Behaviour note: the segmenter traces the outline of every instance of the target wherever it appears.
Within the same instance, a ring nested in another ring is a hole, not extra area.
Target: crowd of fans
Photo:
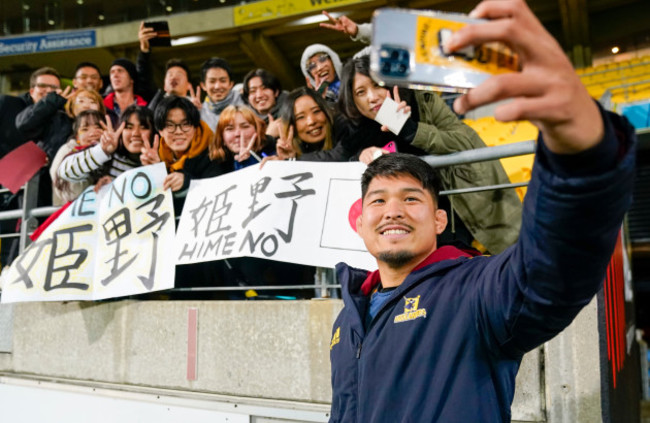
[[[89,185],[105,185],[121,173],[138,166],[163,162],[169,172],[163,185],[174,193],[176,213],[181,213],[184,193],[192,179],[210,178],[269,160],[342,161],[358,160],[367,163],[391,151],[385,146],[391,143],[400,151],[418,155],[451,153],[485,146],[480,137],[454,114],[437,94],[400,89],[389,90],[370,79],[368,51],[362,50],[344,65],[334,50],[322,44],[306,46],[300,64],[307,85],[286,93],[275,75],[264,69],[253,69],[244,78],[240,88],[234,79],[228,61],[218,57],[208,58],[202,66],[200,87],[193,88],[191,72],[181,58],[167,61],[163,89],[153,86],[150,40],[158,34],[143,23],[139,28],[140,51],[136,64],[125,58],[115,59],[108,70],[110,85],[103,87],[102,69],[90,62],[78,63],[71,86],[62,89],[59,73],[51,67],[40,68],[31,75],[29,92],[17,97],[0,95],[0,156],[29,140],[35,141],[49,156],[49,167],[40,174],[39,205],[62,205],[73,200]],[[439,241],[498,254],[517,239],[522,205],[513,190],[499,190],[451,196],[440,205],[448,210],[451,223]],[[314,273],[303,266],[273,263],[254,259],[231,260],[226,266],[212,264],[192,268],[189,285],[310,283]],[[504,183],[509,180],[498,160],[456,166],[440,170],[444,189],[451,189]],[[411,113],[399,133],[393,133],[374,120],[385,99],[393,97],[399,104],[398,113]],[[345,17],[335,19],[330,16],[330,22],[322,26],[342,32],[361,42],[369,40],[370,25],[358,25]]]

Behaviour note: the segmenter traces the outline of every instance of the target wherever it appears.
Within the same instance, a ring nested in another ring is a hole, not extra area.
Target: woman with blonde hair
[[[94,90],[82,89],[78,89],[68,97],[68,99],[64,107],[65,112],[71,119],[75,119],[76,115],[85,110],[98,110],[103,116],[107,113],[101,95]]]
[[[231,105],[224,109],[220,116],[214,140],[209,147],[209,156],[220,169],[219,174],[241,169],[256,163],[261,159],[275,153],[275,142],[265,134],[266,128],[266,123],[258,117],[253,110],[246,106],[235,106]]]

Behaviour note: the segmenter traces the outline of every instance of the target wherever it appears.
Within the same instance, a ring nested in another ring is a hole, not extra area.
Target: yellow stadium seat
[[[466,119],[464,122],[478,133],[487,146],[494,146],[512,143],[532,140],[536,140],[538,133],[538,129],[528,121],[510,122],[498,122],[492,117],[483,117],[475,120]],[[528,155],[506,158],[500,160],[511,182],[515,183],[520,182],[528,182],[530,179],[534,157],[533,153]],[[522,202],[526,191],[525,187],[516,188],[517,193]]]

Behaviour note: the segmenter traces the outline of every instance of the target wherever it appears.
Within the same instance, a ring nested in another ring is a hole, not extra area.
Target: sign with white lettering
[[[69,31],[57,33],[50,33],[39,35],[17,37],[5,38],[0,38],[0,56],[4,56],[28,54],[75,49],[91,48],[96,46],[96,30],[84,30],[82,31]]]
[[[347,163],[286,162],[270,161],[263,169],[253,166],[215,178],[192,181],[177,231],[175,256],[179,265],[234,257],[249,256],[323,267],[333,267],[339,262],[344,261],[353,266],[368,269],[376,269],[376,263],[355,231],[356,219],[360,211],[360,177],[366,166],[358,162]]]

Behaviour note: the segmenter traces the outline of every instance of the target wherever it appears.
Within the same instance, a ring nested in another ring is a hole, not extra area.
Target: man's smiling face
[[[432,196],[415,177],[407,174],[392,177],[376,176],[370,183],[363,201],[362,213],[357,222],[357,229],[370,253],[380,262],[397,269],[408,266],[414,267],[434,251],[437,247],[436,236],[443,231],[447,223],[446,214],[443,210],[438,209]]]

